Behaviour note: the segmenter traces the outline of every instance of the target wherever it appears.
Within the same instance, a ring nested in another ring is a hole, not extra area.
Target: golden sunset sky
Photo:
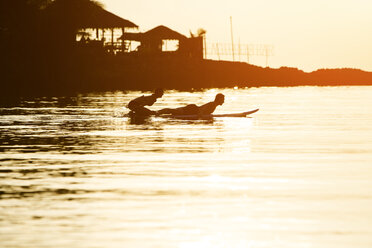
[[[199,28],[207,30],[207,42],[214,42],[229,43],[231,38],[230,33],[230,17],[232,15],[234,39],[236,43],[247,44],[269,44],[274,46],[274,56],[269,59],[269,67],[275,67],[288,66],[310,71],[322,68],[339,68],[348,67],[372,71],[372,0],[247,0],[138,0],[134,1],[120,0],[101,0],[107,10],[133,22],[140,26],[140,31],[145,31],[159,25],[164,25],[188,36],[190,30],[194,32]],[[265,66],[263,57],[252,57],[250,63]]]

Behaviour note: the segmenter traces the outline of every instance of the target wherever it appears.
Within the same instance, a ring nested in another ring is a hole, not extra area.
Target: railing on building
[[[234,45],[227,43],[215,43],[217,42],[211,43],[207,42],[204,48],[205,50],[205,59],[228,60],[236,61],[240,61],[250,63],[252,57],[259,56],[264,56],[266,59],[266,67],[269,63],[269,57],[274,56],[274,46],[265,44],[234,44]]]

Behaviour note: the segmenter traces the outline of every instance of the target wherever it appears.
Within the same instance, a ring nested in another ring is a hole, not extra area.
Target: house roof
[[[86,20],[85,28],[115,28],[127,27],[132,28],[138,28],[138,26],[132,22],[128,20],[122,18],[106,10],[102,9],[97,9],[96,13],[92,14],[90,18]]]
[[[186,36],[183,35],[165,26],[161,25],[160,25],[142,34],[142,39],[160,39],[179,40],[186,39]]]
[[[95,2],[88,0],[56,0],[50,4],[47,9],[47,12],[52,19],[63,20],[66,25],[72,25],[78,28],[123,28],[127,27],[132,28],[138,28],[138,26],[132,22],[128,20],[122,18],[106,10],[101,6]]]
[[[169,28],[162,25],[157,27],[156,27],[146,32],[142,33],[131,33],[127,32],[123,34],[120,38],[120,39],[127,40],[144,41],[142,40],[179,40],[186,39],[187,37]]]

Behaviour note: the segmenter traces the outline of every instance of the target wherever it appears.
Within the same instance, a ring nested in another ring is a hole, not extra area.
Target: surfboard
[[[258,111],[260,110],[258,109],[254,109],[252,110],[243,112],[233,113],[218,114],[202,115],[168,115],[170,114],[164,115],[156,115],[144,116],[140,116],[133,114],[129,113],[124,115],[124,117],[137,118],[148,118],[152,116],[155,117],[166,118],[185,119],[189,120],[208,119],[216,118],[229,117],[245,117]]]
[[[250,110],[250,111],[235,113],[218,114],[202,115],[160,115],[156,117],[159,117],[168,118],[187,119],[207,119],[225,117],[245,117],[258,111],[260,109],[258,109]]]

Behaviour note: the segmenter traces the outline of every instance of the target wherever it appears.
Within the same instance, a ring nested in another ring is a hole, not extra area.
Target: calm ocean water
[[[121,116],[128,111],[123,107],[129,100],[142,94],[141,92],[120,92],[69,97],[26,99],[0,108],[0,247],[130,247],[204,247],[271,247],[314,247],[319,248],[372,247],[372,87],[308,87],[276,88],[262,88],[211,90],[190,93],[186,92],[169,91],[152,108],[174,107],[189,103],[202,103],[212,100],[218,91],[226,95],[225,105],[218,107],[216,113],[242,112],[258,107],[260,111],[247,118],[219,118],[195,121],[152,118],[140,123]]]

